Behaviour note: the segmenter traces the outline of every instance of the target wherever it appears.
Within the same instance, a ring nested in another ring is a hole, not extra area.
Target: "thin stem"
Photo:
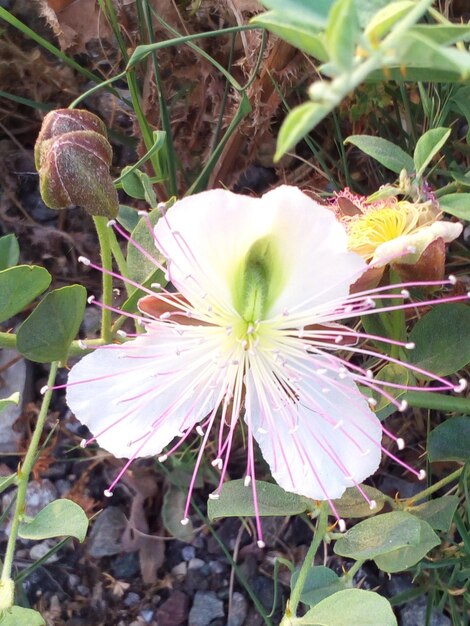
[[[344,580],[348,582],[352,582],[354,576],[359,570],[362,566],[365,561],[365,559],[361,559],[363,560],[358,560],[354,563],[343,577]]]
[[[101,327],[101,338],[105,343],[109,343],[112,339],[111,326],[111,312],[107,307],[112,306],[112,276],[106,272],[102,272],[102,298],[104,306],[102,310]],[[109,233],[109,229],[107,225],[107,218],[100,216],[94,216],[94,221],[99,240],[102,266],[105,270],[112,271],[112,259]]]
[[[0,348],[5,349],[15,349],[16,347],[16,341],[17,337],[15,333],[0,332]]]
[[[323,503],[319,515],[315,533],[310,547],[305,558],[293,589],[291,595],[289,606],[289,611],[291,615],[296,616],[296,614],[302,592],[306,583],[307,577],[314,561],[314,558],[319,547],[326,533],[328,521],[328,507],[326,503]]]
[[[425,489],[417,494],[411,498],[405,500],[408,505],[427,498],[430,495],[434,493],[460,477],[460,476],[464,468],[463,466],[453,472],[436,483]]]
[[[25,510],[25,505],[27,489],[30,474],[34,465],[37,451],[44,426],[47,416],[52,393],[51,387],[53,387],[58,367],[58,362],[52,362],[47,384],[48,390],[44,396],[34,432],[22,465],[18,471],[18,488],[15,509],[12,524],[5,554],[1,577],[2,582],[8,581],[11,577],[14,553],[19,526]]]

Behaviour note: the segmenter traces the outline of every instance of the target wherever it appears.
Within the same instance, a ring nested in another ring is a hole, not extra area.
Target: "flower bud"
[[[105,126],[99,118],[87,111],[64,109],[50,112],[45,118],[35,146],[35,161],[39,174],[41,195],[46,205],[54,209],[65,208],[72,204],[80,205],[92,215],[101,215],[112,218],[117,214],[118,204],[117,193],[112,181],[109,170],[112,159],[112,149],[107,139]]]

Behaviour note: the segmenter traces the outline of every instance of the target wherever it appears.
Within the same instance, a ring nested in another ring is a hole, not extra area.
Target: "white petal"
[[[234,275],[254,241],[264,236],[269,229],[269,223],[264,223],[259,208],[259,200],[219,189],[193,195],[176,202],[168,211],[165,217],[158,221],[155,232],[157,246],[169,261],[170,278],[182,293],[196,306],[200,307],[204,305],[201,299],[206,299],[210,302],[215,299],[227,308],[232,308],[232,290]]]
[[[321,376],[312,371],[310,378],[301,380],[297,389],[298,399],[295,403],[284,404],[274,397],[265,396],[260,383],[252,373],[247,378],[247,408],[245,419],[259,445],[277,483],[286,490],[314,499],[322,500],[339,498],[346,488],[359,483],[376,471],[380,462],[381,425],[350,377],[342,378],[331,372],[323,373],[329,362],[318,359],[318,365],[326,365]]]
[[[101,347],[83,358],[70,372],[67,391],[67,403],[79,421],[86,425],[97,439],[99,445],[118,457],[145,456],[157,454],[178,435],[190,428],[205,417],[215,406],[217,395],[223,383],[223,371],[214,361],[214,340],[207,336],[207,327],[184,327],[182,335],[169,328],[155,322],[149,327],[148,332],[120,347]]]
[[[331,210],[318,204],[295,187],[282,186],[257,199],[235,194],[224,190],[214,190],[194,195],[177,202],[158,223],[155,229],[157,244],[165,256],[170,259],[170,276],[179,289],[197,306],[202,306],[199,297],[203,294],[211,301],[215,299],[230,307],[232,303],[233,286],[242,263],[254,242],[263,237],[270,236],[275,244],[280,268],[275,271],[277,275],[281,274],[279,294],[267,315],[271,317],[279,315],[294,307],[297,314],[310,309],[315,305],[346,296],[351,284],[365,271],[366,265],[359,255],[347,251],[347,236],[343,226],[339,223]]]
[[[262,203],[272,215],[272,223],[271,232],[278,242],[278,248],[285,274],[285,284],[282,292],[269,313],[271,317],[292,311],[298,314],[309,310],[313,307],[348,295],[350,287],[368,267],[360,256],[347,250],[348,239],[344,227],[336,218],[332,210],[315,202],[295,187],[281,186],[269,192],[262,197]]]
[[[425,226],[410,234],[401,236],[386,242],[376,248],[371,264],[380,267],[386,265],[395,259],[401,263],[412,264],[417,262],[425,249],[434,241],[439,238],[443,239],[445,243],[449,243],[458,237],[462,231],[463,225],[457,222],[437,221],[429,226]],[[411,248],[413,252],[406,254]]]

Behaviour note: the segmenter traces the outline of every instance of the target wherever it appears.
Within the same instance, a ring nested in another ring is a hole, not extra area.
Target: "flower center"
[[[378,246],[402,235],[407,234],[416,226],[416,220],[413,219],[407,203],[398,203],[392,207],[386,207],[370,211],[351,221],[349,225],[349,249],[356,252],[368,260],[373,257],[375,251]]]

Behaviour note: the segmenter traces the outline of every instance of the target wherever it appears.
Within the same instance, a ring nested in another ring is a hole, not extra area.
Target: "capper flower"
[[[128,459],[106,492],[108,497],[134,458],[158,454],[162,463],[196,432],[201,440],[182,522],[187,524],[194,481],[209,437],[216,439],[217,452],[211,464],[220,471],[220,484],[210,497],[217,498],[224,482],[235,430],[242,426],[246,432],[247,461],[244,483],[252,488],[260,547],[263,543],[256,496],[255,465],[255,440],[276,482],[286,490],[317,500],[327,500],[337,516],[333,500],[340,497],[348,487],[356,487],[374,509],[375,503],[368,498],[360,483],[377,470],[383,452],[419,478],[424,476],[381,443],[385,432],[399,450],[405,444],[386,429],[372,410],[376,402],[368,393],[387,398],[398,410],[406,410],[406,402],[394,399],[394,384],[382,381],[346,355],[400,362],[363,345],[367,338],[412,349],[413,345],[369,335],[339,323],[372,313],[379,298],[382,311],[416,306],[407,302],[409,293],[403,284],[401,294],[387,286],[351,296],[350,288],[369,267],[361,256],[349,250],[347,232],[331,210],[318,204],[295,187],[282,186],[257,199],[217,189],[176,201],[162,216],[152,231],[157,249],[167,260],[165,273],[176,293],[154,284],[138,304],[142,315],[133,316],[145,330],[127,337],[124,343],[97,348],[71,368],[67,385],[67,402],[76,416],[94,435],[82,445],[95,442],[116,456]],[[433,379],[433,389],[461,391],[466,382],[453,383],[412,365],[406,365],[416,375],[425,373]],[[118,224],[110,223],[123,237],[131,238]],[[81,259],[89,266],[106,271],[87,259]]]
[[[93,216],[115,217],[118,209],[118,197],[110,173],[110,167],[112,159],[112,148],[107,139],[106,127],[98,117],[86,110],[60,109],[49,112],[45,117],[35,147],[35,164],[39,174],[40,190],[43,201],[49,208],[62,209],[74,204],[81,206]]]
[[[357,253],[369,263],[370,269],[363,274],[356,288],[370,287],[379,284],[386,267],[390,265],[403,280],[439,280],[444,277],[446,245],[461,235],[463,224],[440,219],[442,215],[436,199],[432,197],[426,202],[399,200],[394,196],[375,199],[353,194],[347,188],[336,194],[332,205],[339,219],[345,226],[348,233],[348,248]]]

